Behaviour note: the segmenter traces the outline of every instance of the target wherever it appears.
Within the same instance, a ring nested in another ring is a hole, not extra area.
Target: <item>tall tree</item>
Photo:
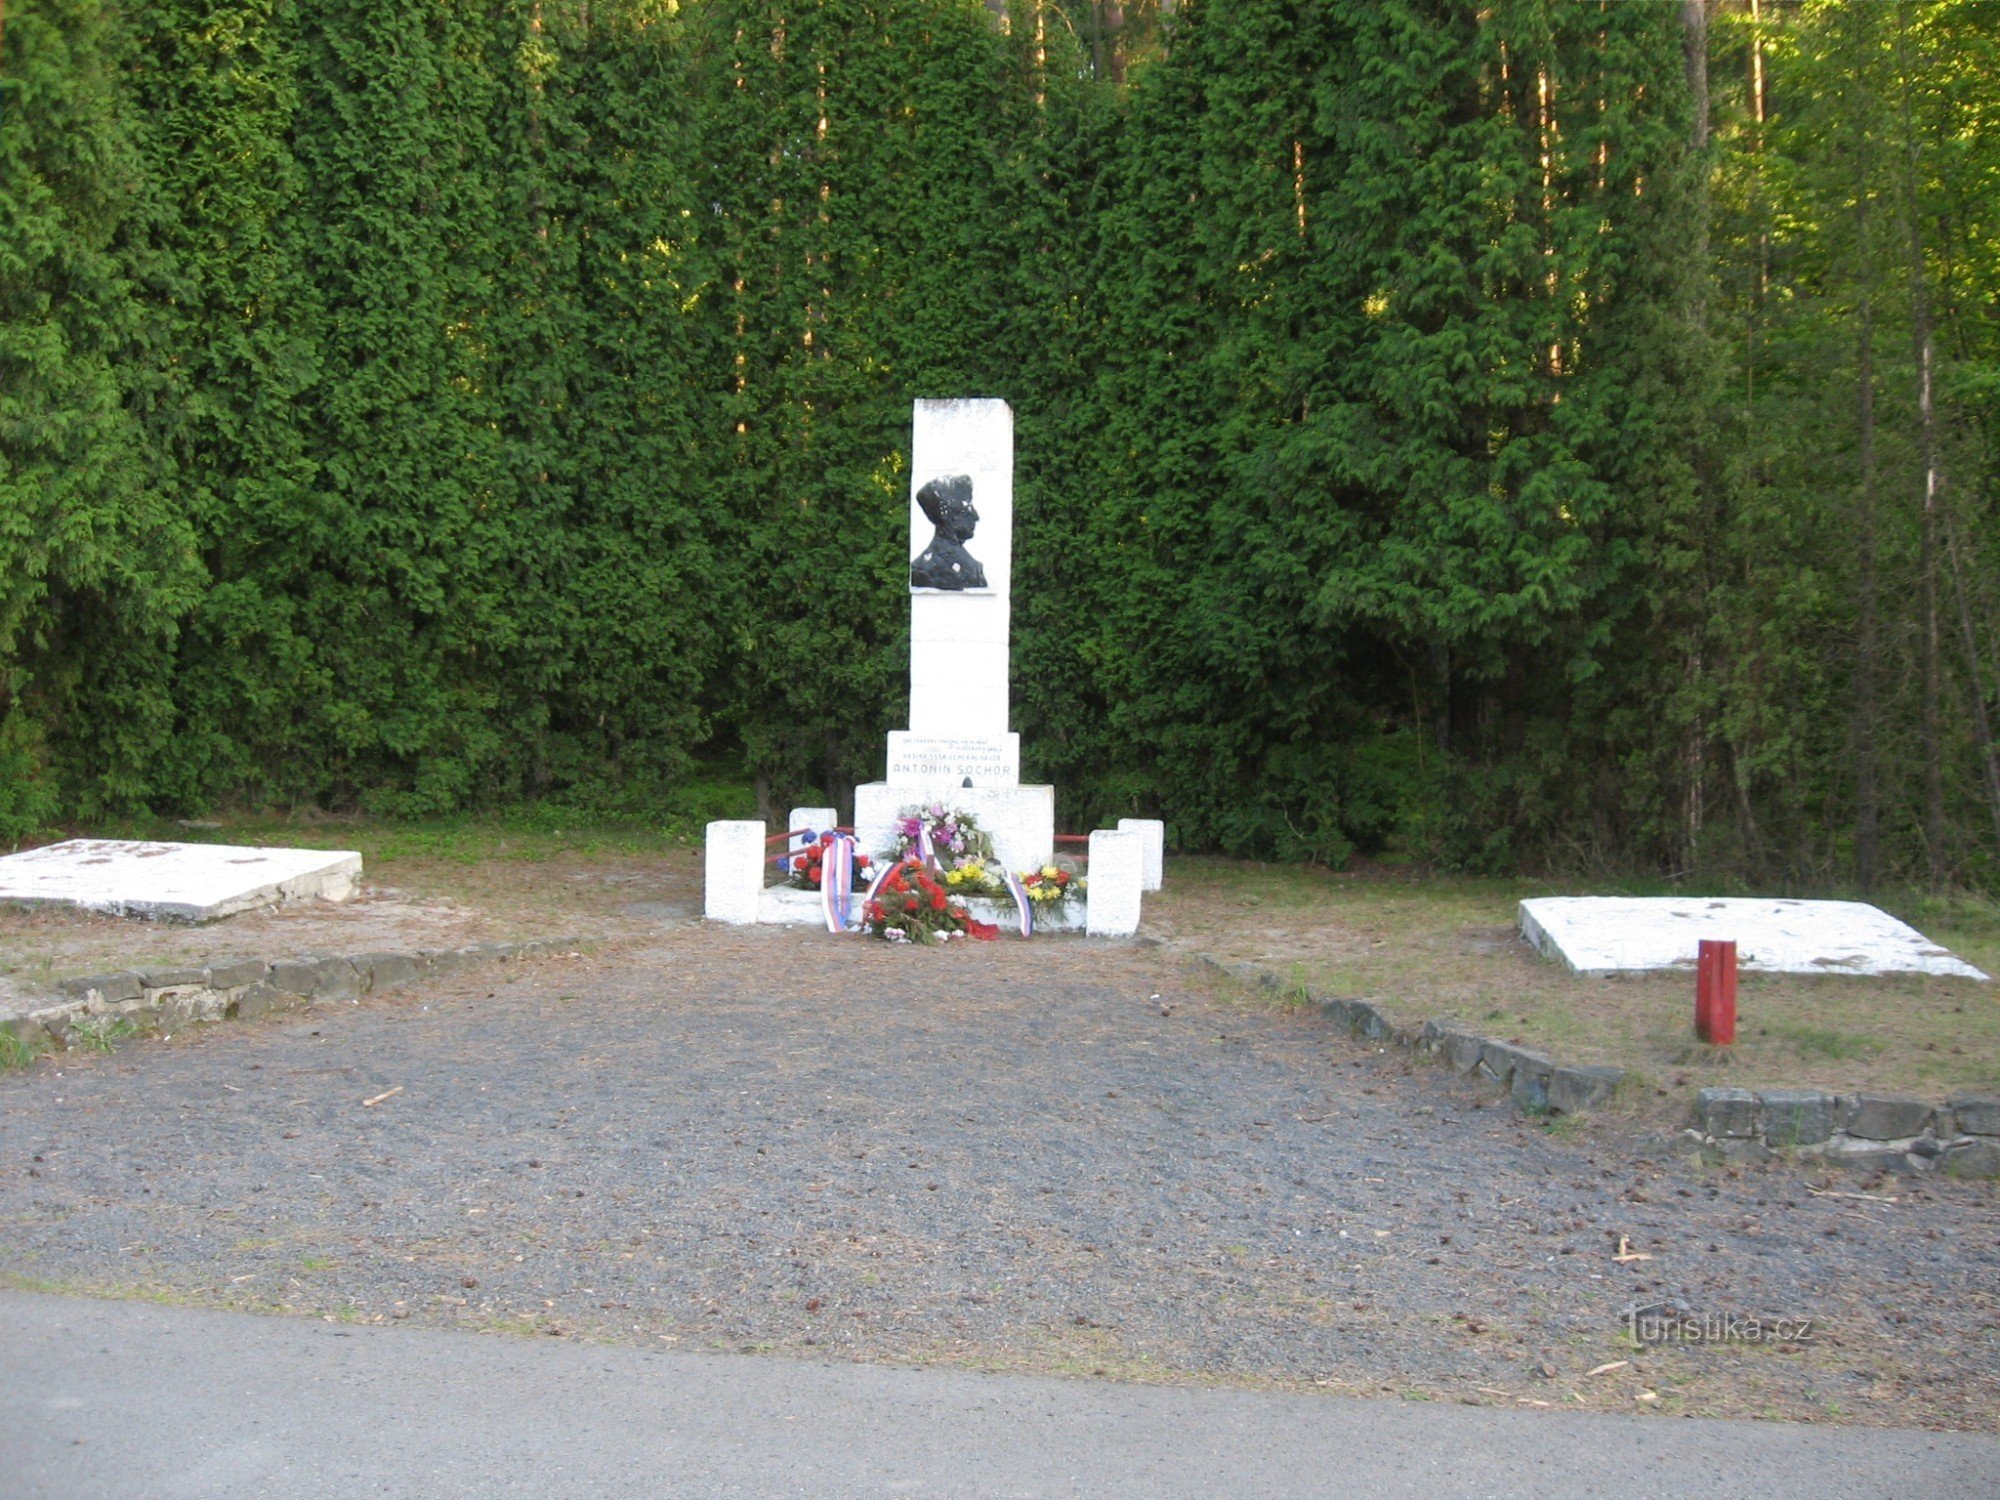
[[[113,727],[87,692],[95,662],[128,640],[147,655],[161,650],[193,595],[198,576],[189,529],[170,501],[171,459],[149,448],[133,410],[134,384],[159,356],[155,325],[137,293],[128,242],[139,233],[146,185],[131,103],[119,86],[133,46],[119,10],[81,0],[37,0],[9,16],[0,51],[0,837],[17,837],[63,807],[96,809],[145,795],[115,752],[165,732],[171,709],[157,671],[119,683],[127,698]]]

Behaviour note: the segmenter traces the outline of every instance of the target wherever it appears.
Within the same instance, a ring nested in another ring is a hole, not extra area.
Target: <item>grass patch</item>
[[[1548,894],[1675,894],[1658,881],[1583,883],[1359,874],[1186,856],[1171,860],[1165,891],[1148,899],[1147,922],[1183,946],[1224,960],[1255,963],[1321,995],[1369,999],[1404,1025],[1444,1019],[1571,1063],[1608,1063],[1632,1069],[1652,1086],[1622,1090],[1621,1109],[1649,1108],[1662,1087],[1674,1095],[1709,1084],[1876,1089],[1936,1098],[1954,1092],[2000,1092],[2000,985],[1938,976],[1743,975],[1739,984],[1739,1039],[1732,1049],[1702,1048],[1692,1033],[1693,973],[1595,979],[1572,974],[1521,942],[1515,924],[1519,900]],[[1987,972],[2000,972],[2000,902],[1980,896],[1916,894],[1877,896],[1879,905]]]
[[[133,1019],[123,1016],[81,1016],[72,1020],[67,1027],[71,1045],[85,1047],[108,1055],[114,1051],[118,1043],[139,1035],[142,1029]]]
[[[302,902],[204,927],[151,923],[57,908],[0,905],[0,989],[44,990],[60,976],[200,963],[239,952],[274,958],[307,952],[348,952],[572,935],[601,938],[631,925],[623,906],[671,898],[698,912],[701,870],[700,831],[678,820],[572,816],[562,808],[431,819],[220,817],[191,828],[169,820],[134,820],[82,830],[92,836],[355,850],[364,857],[362,899],[341,907]]]
[[[51,1049],[52,1044],[44,1034],[36,1041],[25,1040],[8,1028],[0,1027],[0,1070],[19,1069],[29,1067],[41,1056]]]
[[[535,864],[563,858],[647,854],[700,841],[702,828],[678,817],[656,821],[566,813],[562,808],[533,808],[503,813],[459,815],[417,820],[388,820],[361,816],[297,819],[260,815],[212,819],[193,827],[169,820],[137,820],[95,831],[96,836],[198,843],[269,844],[318,849],[351,849],[361,853],[371,876],[378,867],[436,864],[475,866],[496,862]]]
[[[1798,1024],[1778,1024],[1758,1028],[1758,1036],[1790,1043],[1799,1057],[1809,1060],[1827,1059],[1841,1061],[1869,1058],[1878,1054],[1885,1044],[1875,1037],[1802,1023]]]

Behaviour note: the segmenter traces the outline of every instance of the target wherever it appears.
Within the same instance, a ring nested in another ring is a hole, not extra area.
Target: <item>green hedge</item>
[[[1752,339],[1779,282],[1816,296],[1826,280],[1770,201],[1811,204],[1826,185],[1768,164],[1843,160],[1834,128],[1750,141],[1717,32],[1716,145],[1693,150],[1679,7],[1544,0],[1203,0],[1181,5],[1162,47],[1019,0],[1006,27],[978,0],[124,0],[13,0],[0,53],[0,836],[107,814],[309,804],[419,814],[540,797],[641,810],[718,766],[736,767],[779,806],[878,774],[883,733],[904,714],[903,520],[911,398],[1003,395],[1019,420],[1015,695],[1029,771],[1057,782],[1066,826],[1133,812],[1167,816],[1181,845],[1340,863],[1359,850],[1482,868],[1602,862],[1840,872],[1855,792],[1848,758],[1853,582],[1805,441],[1774,457],[1771,419],[1736,398],[1751,360],[1802,409],[1815,362],[1852,328],[1852,307],[1822,307],[1819,348]],[[1920,861],[1910,702],[1891,702],[1885,823],[1894,860]],[[1978,867],[1981,748],[1955,716],[1943,756],[1956,860]],[[1911,507],[1900,497],[1882,524],[1891,577],[1886,673],[1909,661]],[[1923,46],[1951,39],[1974,0],[1908,2]],[[1917,112],[1941,139],[1982,86],[1938,83]],[[1988,624],[1984,539],[1963,515],[1973,636]],[[1885,393],[1883,445],[1905,497],[1911,414]],[[1843,23],[1812,4],[1787,19],[1795,55]],[[1823,57],[1796,85],[1834,101],[1847,80]],[[1975,669],[1955,665],[1945,690],[1982,692]],[[1991,396],[1962,386],[1963,433]]]

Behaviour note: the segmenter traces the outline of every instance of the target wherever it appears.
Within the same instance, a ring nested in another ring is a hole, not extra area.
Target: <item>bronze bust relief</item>
[[[932,540],[911,564],[911,587],[955,591],[987,588],[983,566],[966,551],[963,545],[973,534],[979,518],[972,502],[972,486],[970,476],[954,475],[931,480],[918,491],[916,501],[936,530]]]

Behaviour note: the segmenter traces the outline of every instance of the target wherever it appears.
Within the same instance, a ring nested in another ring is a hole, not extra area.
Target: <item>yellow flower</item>
[[[946,876],[947,885],[956,886],[960,884],[962,879],[962,871],[955,869],[948,872]]]
[[[1043,878],[1052,880],[1058,877],[1060,873],[1059,869],[1051,864],[1043,867],[1040,873]]]

